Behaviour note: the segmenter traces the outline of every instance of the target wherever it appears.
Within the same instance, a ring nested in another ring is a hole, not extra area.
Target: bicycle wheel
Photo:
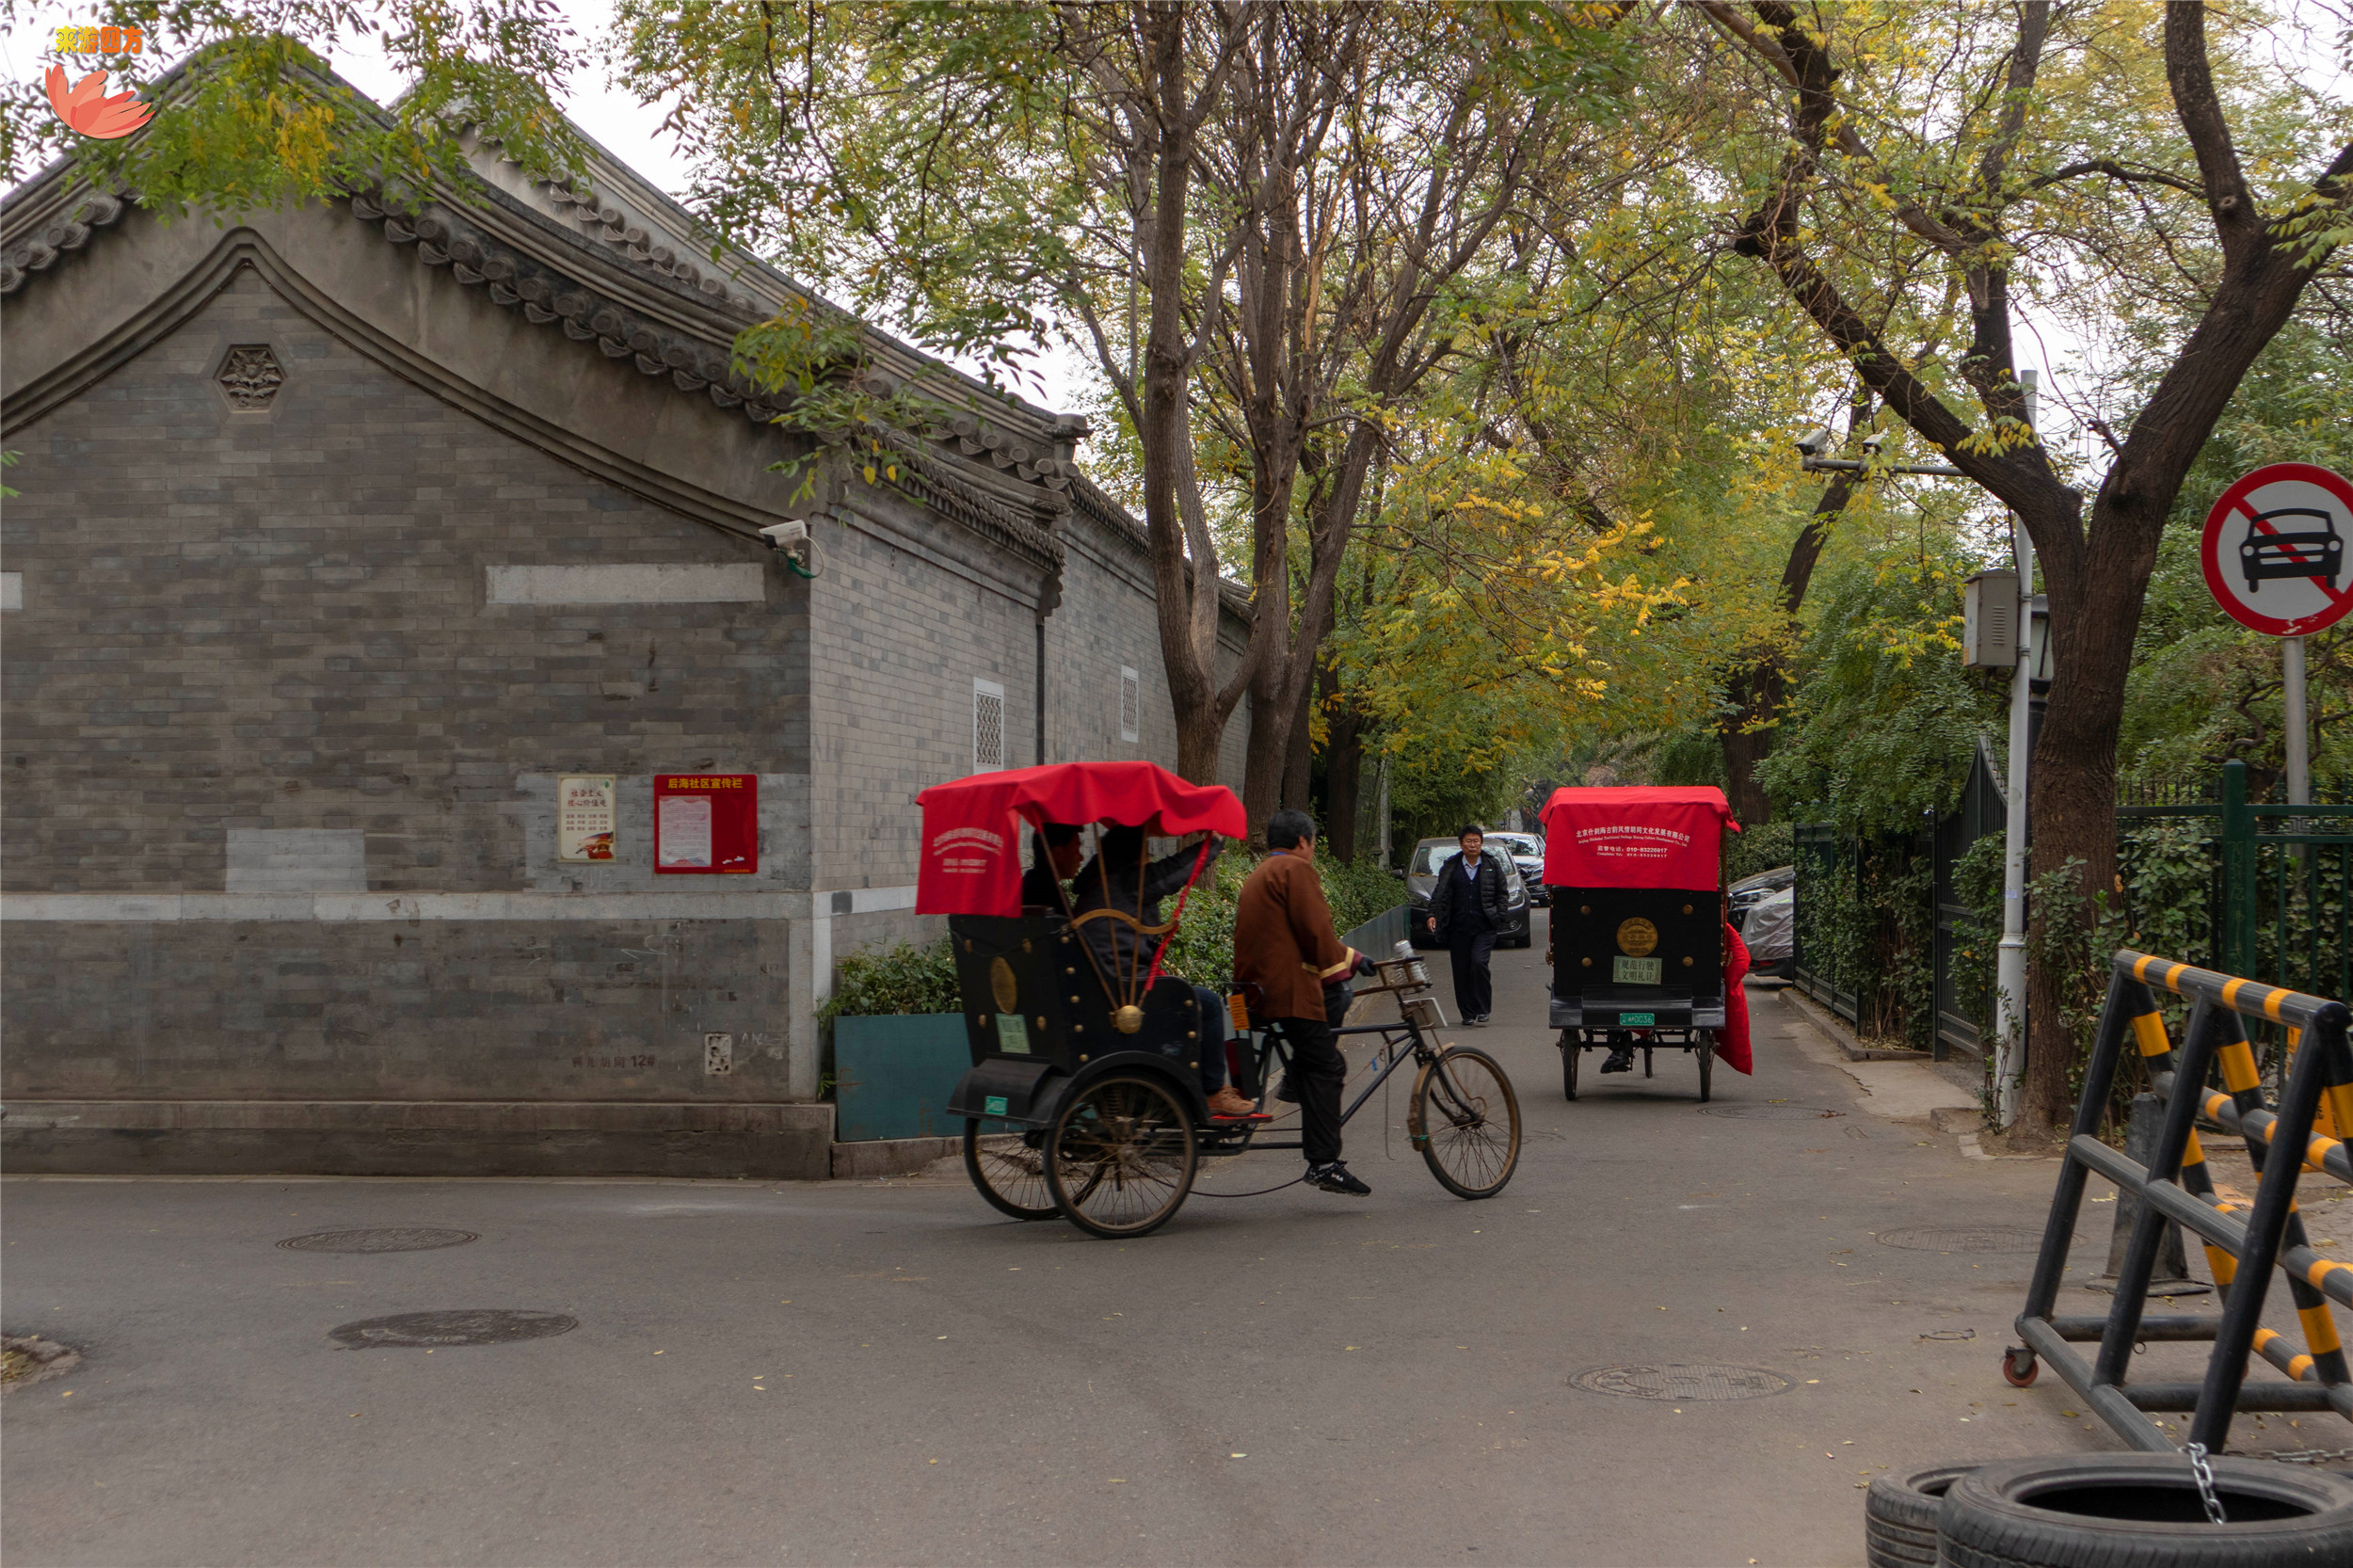
[[[1412,1098],[1409,1124],[1412,1137],[1436,1179],[1453,1194],[1465,1199],[1489,1198],[1501,1191],[1513,1174],[1521,1140],[1520,1114],[1513,1086],[1499,1064],[1481,1050],[1459,1047],[1447,1049],[1418,1075]]]
[[[1187,1197],[1196,1174],[1198,1154],[1192,1120],[1172,1094],[1160,1083],[1142,1078],[1110,1078],[1085,1087],[1071,1097],[1056,1119],[1047,1143],[1046,1180],[1057,1208],[1072,1224],[1099,1238],[1123,1239],[1144,1236],[1172,1218]]]
[[[963,1139],[963,1160],[969,1178],[984,1198],[998,1210],[1016,1220],[1041,1220],[1053,1218],[1057,1211],[1048,1188],[1042,1152],[1025,1141],[1009,1145],[994,1136],[984,1145],[978,1119],[968,1119]]]
[[[1577,1100],[1577,1088],[1581,1045],[1571,1031],[1563,1031],[1560,1045],[1563,1064],[1564,1096],[1568,1101]]]
[[[1696,1048],[1698,1058],[1700,1078],[1700,1099],[1702,1103],[1709,1102],[1712,1086],[1712,1072],[1715,1057],[1715,1038],[1710,1034],[1705,1037]]]

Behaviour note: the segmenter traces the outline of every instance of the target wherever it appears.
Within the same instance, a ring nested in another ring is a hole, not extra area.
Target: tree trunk
[[[1282,797],[1285,808],[1312,811],[1313,712],[1318,696],[1328,696],[1335,679],[1329,662],[1321,663],[1316,681],[1304,692],[1292,716]]]
[[[1727,684],[1732,712],[1719,723],[1730,797],[1737,820],[1745,825],[1761,824],[1770,819],[1770,801],[1754,779],[1754,769],[1769,754],[1780,710],[1787,693],[1783,648],[1769,644],[1757,649],[1751,661],[1735,671]],[[1797,631],[1796,619],[1823,548],[1829,523],[1844,511],[1858,487],[1853,473],[1841,472],[1833,478],[1793,545],[1780,584],[1779,601],[1793,637]],[[1870,399],[1867,391],[1858,396],[1849,436],[1856,435],[1869,417]]]

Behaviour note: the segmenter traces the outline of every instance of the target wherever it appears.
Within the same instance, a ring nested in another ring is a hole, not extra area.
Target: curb
[[[1801,987],[1793,984],[1783,987],[1777,993],[1784,1004],[1793,1009],[1850,1061],[1861,1062],[1882,1061],[1929,1063],[1932,1059],[1929,1053],[1911,1049],[1874,1048],[1863,1046],[1843,1021],[1802,994]]]

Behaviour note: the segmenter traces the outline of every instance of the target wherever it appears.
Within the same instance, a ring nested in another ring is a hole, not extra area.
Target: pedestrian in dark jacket
[[[1449,952],[1458,1011],[1465,1023],[1484,1027],[1492,1012],[1491,952],[1507,914],[1507,888],[1501,866],[1483,853],[1483,832],[1475,824],[1466,824],[1459,835],[1460,852],[1439,866],[1429,906],[1428,928]]]

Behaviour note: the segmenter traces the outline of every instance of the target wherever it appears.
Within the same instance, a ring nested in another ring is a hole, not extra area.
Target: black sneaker
[[[1600,1069],[1601,1073],[1630,1072],[1633,1064],[1631,1052],[1613,1052],[1602,1065]]]
[[[1309,1183],[1323,1192],[1356,1196],[1369,1195],[1371,1189],[1351,1173],[1343,1163],[1336,1160],[1327,1164],[1308,1166],[1306,1177]]]

